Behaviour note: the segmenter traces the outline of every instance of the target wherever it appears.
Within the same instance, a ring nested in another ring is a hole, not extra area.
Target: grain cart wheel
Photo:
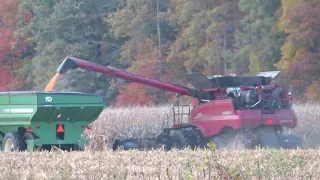
[[[84,145],[74,144],[72,148],[73,151],[85,151],[85,146]]]
[[[35,140],[36,138],[33,133],[29,132],[25,132],[27,133],[24,133],[23,137],[23,141],[22,144],[23,142],[23,147],[21,147],[21,150],[28,150],[28,146],[26,140]],[[30,148],[33,148],[29,150],[33,151],[35,147],[36,146],[34,146]]]
[[[10,152],[23,150],[23,139],[19,133],[17,132],[11,132],[6,134],[3,140],[2,147],[3,152]]]

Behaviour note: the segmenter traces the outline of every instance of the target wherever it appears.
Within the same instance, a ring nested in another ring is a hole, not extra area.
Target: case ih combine
[[[177,93],[178,97],[182,95],[190,96],[196,99],[198,103],[192,108],[188,105],[176,105],[173,107],[174,117],[174,121],[171,128],[167,128],[160,134],[153,138],[131,139],[114,139],[112,146],[114,150],[119,149],[135,149],[154,148],[164,145],[165,149],[191,147],[204,147],[208,142],[212,141],[220,148],[228,147],[235,142],[239,142],[247,148],[258,146],[276,148],[293,148],[298,146],[300,142],[298,137],[291,135],[283,135],[283,128],[295,128],[297,124],[297,120],[293,110],[291,108],[292,100],[291,91],[284,86],[269,85],[272,80],[278,75],[279,71],[263,72],[255,76],[229,76],[207,77],[201,74],[191,74],[182,76],[196,88],[194,89],[134,74],[108,66],[103,66],[73,57],[67,57],[57,69],[57,73],[62,74],[71,69],[80,68],[106,74],[106,75],[144,84]],[[188,110],[187,113],[176,112],[177,109],[183,109],[185,106]],[[185,120],[177,118],[185,116]]]

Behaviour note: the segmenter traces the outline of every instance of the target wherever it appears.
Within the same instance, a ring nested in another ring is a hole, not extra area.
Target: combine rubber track
[[[258,129],[259,135],[259,142],[262,147],[273,148],[281,148],[281,147],[280,143],[279,138],[273,126],[266,126]]]

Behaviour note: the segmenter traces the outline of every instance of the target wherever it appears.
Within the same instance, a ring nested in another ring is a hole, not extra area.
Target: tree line
[[[320,96],[320,30],[320,0],[314,0],[191,0],[34,0],[0,0],[0,72],[2,79],[0,83],[0,91],[19,90],[43,90],[45,86],[54,75],[58,66],[66,56],[71,56],[108,66],[112,66],[150,77],[183,85],[179,75],[189,73],[202,73],[206,75],[220,74],[225,75],[232,73],[239,75],[254,75],[261,71],[281,70],[281,74],[277,80],[282,83],[293,86],[296,100],[312,102],[320,102]],[[57,89],[62,90],[79,91],[104,95],[108,105],[153,104],[167,103],[174,99],[173,93],[119,79],[114,79],[99,73],[74,70],[66,75],[59,81]]]

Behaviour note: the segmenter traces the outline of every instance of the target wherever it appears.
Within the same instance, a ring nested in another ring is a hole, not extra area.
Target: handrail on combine
[[[190,124],[191,122],[191,106],[189,105],[176,105],[171,108],[171,109],[173,113],[173,123],[174,125],[181,124]],[[184,112],[185,107],[187,107],[188,108],[187,112]],[[187,118],[187,122],[185,122],[185,117]],[[181,113],[180,111],[181,109]]]

